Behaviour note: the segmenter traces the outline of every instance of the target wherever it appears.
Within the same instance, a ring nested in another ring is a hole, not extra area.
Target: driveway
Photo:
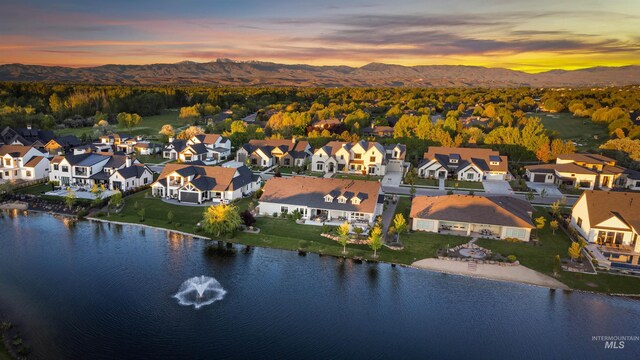
[[[403,173],[399,171],[395,172],[387,172],[383,179],[382,184],[386,186],[400,186],[401,180],[402,182],[402,177]]]
[[[530,182],[526,182],[526,183],[529,188],[534,190],[537,194],[541,193],[543,189],[546,190],[547,196],[556,197],[562,197],[563,195],[559,190],[555,184],[543,183]]]
[[[512,194],[513,192],[508,182],[504,180],[485,180],[482,182],[485,192],[493,194]]]

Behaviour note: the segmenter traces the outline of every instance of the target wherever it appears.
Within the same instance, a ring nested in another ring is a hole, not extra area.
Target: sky
[[[82,67],[109,64],[144,64],[188,61],[207,62],[222,58],[297,64],[361,66],[373,62],[407,65],[468,65],[506,68],[531,72],[604,66],[640,65],[640,0],[528,0],[449,0],[445,1],[413,0],[300,0],[294,1],[272,0],[127,0],[94,1],[88,0],[25,1],[0,0],[0,64],[13,63]]]

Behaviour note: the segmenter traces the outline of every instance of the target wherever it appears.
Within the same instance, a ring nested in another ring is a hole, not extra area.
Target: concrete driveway
[[[493,194],[512,194],[513,192],[508,182],[504,180],[485,180],[482,182],[485,192]]]
[[[531,189],[532,189],[538,194],[540,194],[544,188],[546,190],[547,196],[556,197],[562,197],[563,195],[559,190],[555,184],[543,183],[530,182],[526,182],[527,186]]]
[[[387,186],[400,186],[401,180],[402,182],[403,173],[399,171],[395,172],[387,172],[384,177],[382,183],[382,185]]]

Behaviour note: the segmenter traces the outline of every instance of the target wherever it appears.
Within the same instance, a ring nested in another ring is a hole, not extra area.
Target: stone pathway
[[[393,222],[393,218],[398,204],[396,201],[396,203],[390,202],[386,209],[383,213],[382,215],[383,229],[383,235],[386,239],[386,235],[390,226],[391,226]]]
[[[324,178],[332,178],[334,174],[335,173],[329,172],[328,172],[324,174],[323,177]]]
[[[439,190],[441,191],[445,191],[445,179],[443,178],[439,178]]]

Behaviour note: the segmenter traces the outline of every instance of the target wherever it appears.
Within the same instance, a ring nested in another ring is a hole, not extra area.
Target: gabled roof
[[[42,156],[33,156],[25,165],[24,163],[24,167],[34,167],[38,165],[41,162],[45,160],[46,160],[46,158]]]
[[[27,152],[33,148],[33,147],[29,146],[17,145],[0,145],[0,156],[4,156],[8,154],[13,157],[22,157],[27,154]]]
[[[186,146],[186,142],[185,140],[175,139],[174,140],[165,146],[165,149],[172,145],[174,150],[178,152],[182,151]]]
[[[221,136],[222,135],[216,134],[200,134],[193,137],[197,138],[200,142],[200,143],[207,144],[215,144]]]
[[[552,171],[556,171],[562,173],[569,173],[585,175],[596,175],[597,171],[584,167],[578,165],[574,163],[566,163],[562,164],[549,164],[533,165],[525,166],[525,168],[531,172],[538,172],[549,173]]]
[[[66,148],[69,147],[77,146],[81,144],[80,140],[74,135],[66,135],[64,136],[58,137],[51,140],[49,141],[53,141],[55,142],[61,146]]]
[[[420,163],[423,165],[433,160],[437,160],[443,166],[455,165],[459,170],[470,164],[474,165],[483,171],[497,171],[504,172],[508,171],[508,157],[499,155],[499,152],[490,149],[482,148],[464,148],[442,147],[437,147],[431,146],[424,155],[425,162]],[[501,159],[497,165],[492,165],[492,156],[494,160]],[[450,159],[456,159],[458,163],[452,163]]]
[[[200,143],[195,143],[197,144],[187,145],[182,151],[181,149],[180,153],[187,151],[189,149],[191,149],[194,153],[195,154],[205,154],[207,153],[207,149],[204,144]]]
[[[314,208],[373,213],[378,201],[378,194],[381,190],[381,183],[374,181],[341,179],[325,178],[315,178],[299,176],[272,178],[267,181],[264,187],[260,202],[267,202],[310,207]],[[364,198],[360,204],[353,204],[349,201],[345,203],[339,203],[336,198],[346,192],[353,192]],[[326,202],[324,198],[329,194],[335,199],[331,202]]]
[[[572,154],[562,154],[557,156],[557,160],[567,160],[577,162],[583,162],[589,164],[615,163],[614,159],[601,155],[597,154],[581,153],[574,153]]]
[[[584,198],[586,202],[589,220],[592,227],[594,227],[598,224],[615,216],[633,228],[636,232],[640,232],[640,193],[609,191],[590,190],[584,191],[577,203]]]
[[[146,172],[144,171],[149,171],[146,165],[140,164],[136,164],[131,166],[119,169],[114,172],[115,174],[115,172],[119,173],[122,177],[126,179],[133,178],[139,178]]]
[[[489,197],[468,195],[445,195],[432,197],[424,196],[418,196],[413,199],[411,208],[410,217],[415,218],[440,220],[517,227],[533,229],[535,227],[529,214],[535,211],[528,202],[517,198],[506,196],[493,196]]]
[[[187,164],[167,164],[164,168],[158,179],[154,184],[158,183],[166,186],[166,178],[174,172],[183,177],[191,177],[190,183],[198,189],[202,191],[223,191],[230,190],[234,188],[233,180],[236,175],[242,176],[245,171],[251,172],[247,167],[233,168],[228,168],[217,166],[206,166]]]
[[[281,139],[267,139],[263,140],[251,140],[242,147],[250,154],[258,150],[262,150],[267,156],[271,156],[271,152],[278,147],[283,154],[289,152],[294,157],[304,157],[305,152],[309,145],[308,141],[291,140]]]

